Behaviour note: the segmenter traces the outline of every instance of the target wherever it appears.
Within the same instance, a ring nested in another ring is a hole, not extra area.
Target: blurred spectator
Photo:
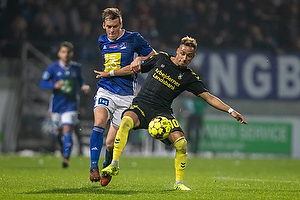
[[[94,44],[96,40],[92,36],[91,31],[92,33],[92,23],[89,21],[82,21],[80,30],[81,30],[80,34],[77,41],[79,43],[80,49],[80,55],[79,53],[80,61],[81,63],[85,63],[92,62],[99,59],[97,59],[97,58],[100,53],[99,50],[98,46]]]
[[[207,103],[203,100],[199,98],[195,98],[194,96],[190,95],[186,96],[188,97],[183,98],[183,103],[185,110],[184,114],[185,120],[186,133],[186,137],[191,143],[189,146],[189,151],[194,153],[197,154],[200,150],[200,139],[201,133],[204,134],[203,127],[203,121],[205,110],[206,106],[207,108]]]
[[[161,49],[166,46],[172,48],[172,44],[180,38],[187,35],[195,37],[203,48],[235,48],[267,50],[276,53],[280,53],[284,51],[293,51],[298,49],[296,40],[300,37],[300,22],[299,1],[293,0],[229,0],[225,1],[219,0],[143,0],[139,1],[127,0],[112,0],[108,1],[88,0],[30,0],[14,1],[2,0],[0,6],[0,24],[2,28],[0,35],[2,40],[12,39],[12,33],[17,34],[17,29],[22,30],[25,23],[20,21],[20,17],[26,20],[27,38],[31,42],[71,40],[76,45],[78,38],[84,37],[78,41],[84,50],[79,56],[89,55],[90,47],[89,40],[97,40],[99,35],[103,34],[101,15],[102,10],[107,7],[119,7],[123,12],[123,17],[129,30],[134,30],[143,33],[144,37],[157,49]],[[12,22],[19,17],[19,23]],[[25,31],[21,31],[24,37]],[[13,27],[11,23],[16,23]]]

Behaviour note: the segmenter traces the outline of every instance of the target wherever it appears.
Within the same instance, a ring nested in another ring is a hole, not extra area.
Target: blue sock
[[[72,147],[73,146],[72,133],[70,132],[66,132],[68,133],[63,133],[63,157],[65,158],[69,158],[71,153]]]
[[[113,155],[113,149],[111,150],[106,149],[105,158],[105,162],[104,160],[103,167],[109,166],[107,165],[111,164],[112,159]]]
[[[104,128],[98,126],[94,126],[90,137],[90,148],[91,164],[90,169],[97,168],[98,168],[98,163],[101,151],[103,144],[103,134],[105,130]]]

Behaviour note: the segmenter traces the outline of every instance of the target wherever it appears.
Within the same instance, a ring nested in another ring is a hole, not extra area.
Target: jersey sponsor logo
[[[157,67],[154,74],[153,73],[153,78],[157,80],[172,90],[176,89],[175,88],[180,86],[180,83],[179,83],[171,77],[170,76],[170,75],[163,73],[161,69],[160,71]]]
[[[119,47],[115,44],[116,45],[110,45],[109,48],[115,48]]]
[[[69,94],[73,92],[74,85],[74,81],[72,80],[61,80],[61,81],[63,84],[60,90],[61,90],[62,93]]]
[[[109,53],[104,55],[105,60],[104,67],[105,65],[105,70],[103,71],[107,72],[121,68],[120,66],[121,60],[121,53]]]
[[[127,45],[127,42],[122,42],[120,45],[120,49],[126,49]]]

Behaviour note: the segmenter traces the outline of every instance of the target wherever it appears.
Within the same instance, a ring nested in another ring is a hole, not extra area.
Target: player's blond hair
[[[186,46],[193,47],[196,51],[197,45],[196,39],[192,38],[193,37],[185,36],[187,37],[183,37],[181,40],[180,45],[184,45]]]
[[[102,15],[102,19],[104,23],[106,20],[110,20],[119,19],[121,24],[122,20],[122,15],[121,11],[117,8],[107,8],[103,11]]]

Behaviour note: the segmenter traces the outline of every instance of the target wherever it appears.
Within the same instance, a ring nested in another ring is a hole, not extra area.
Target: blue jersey
[[[73,61],[71,61],[68,67],[63,66],[59,61],[50,64],[47,68],[43,74],[42,79],[40,86],[43,88],[53,88],[53,93],[50,105],[51,112],[63,113],[69,111],[77,111],[77,105],[79,90],[81,86],[85,85],[85,81],[82,72],[80,64]],[[63,80],[63,86],[59,89],[54,89],[54,85],[58,80]]]
[[[107,34],[104,34],[99,37],[98,42],[100,48],[102,53],[103,63],[102,71],[108,72],[114,70],[130,65],[134,58],[134,54],[137,53],[137,55],[146,56],[154,49],[150,46],[147,42],[139,33],[135,32],[129,32],[125,30],[123,35],[115,41],[111,41],[107,38]],[[97,87],[101,87],[115,94],[122,95],[134,95],[136,87],[136,75],[129,75],[127,76],[114,77],[102,78],[98,80]]]

